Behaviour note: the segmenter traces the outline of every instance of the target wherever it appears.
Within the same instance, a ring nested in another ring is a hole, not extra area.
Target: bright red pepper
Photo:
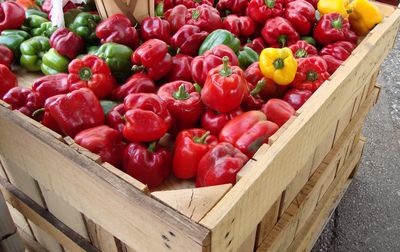
[[[282,16],[284,9],[283,4],[284,0],[251,0],[249,3],[247,10],[247,16],[251,17],[255,22],[264,25],[267,19],[274,18],[272,17]]]
[[[254,34],[255,30],[255,26],[254,22],[250,17],[244,16],[240,16],[240,17],[234,14],[231,14],[226,17],[223,22],[223,28],[231,32],[235,35],[239,37],[248,37]]]
[[[295,29],[292,25],[287,19],[280,17],[276,17],[267,20],[263,29],[262,30],[262,36],[265,41],[272,47],[282,47],[289,46],[295,43],[299,40],[299,36]]]
[[[229,61],[232,66],[238,66],[238,59],[236,55],[232,49],[227,46],[223,45],[219,45],[210,50],[205,52],[202,56],[198,56],[194,58],[191,64],[191,68],[193,80],[201,86],[203,86],[206,80],[208,74],[210,70],[222,64],[222,59],[225,55],[229,58]]]
[[[1,98],[12,88],[17,86],[18,84],[17,78],[14,74],[6,65],[0,64],[0,98]]]
[[[104,116],[102,108],[99,101],[93,92],[90,89],[82,88],[63,95],[53,96],[56,98],[50,103],[45,105],[45,110],[47,109],[52,117],[57,123],[62,132],[70,137],[74,137],[76,134],[85,129],[95,127],[104,124]]]
[[[314,8],[315,9],[317,9],[318,0],[302,0],[305,1],[311,4]],[[289,4],[291,2],[296,1],[298,0],[285,0],[285,5]]]
[[[47,75],[36,80],[34,82],[32,86],[32,90],[36,93],[43,103],[49,98],[53,96],[63,94],[67,94],[69,91],[68,78],[68,74],[62,73],[58,74],[52,75]]]
[[[319,44],[323,45],[327,45],[338,41],[342,41],[346,39],[347,34],[348,34],[350,29],[350,25],[349,21],[343,18],[341,14],[337,13],[332,13],[323,15],[319,21],[316,26],[313,34],[315,39]]]
[[[261,92],[267,84],[268,83],[267,79],[263,78],[255,85],[251,84],[253,83],[248,82],[248,86],[250,91],[250,93],[246,96],[241,105],[244,111],[256,110],[260,110],[262,106],[265,102],[261,97],[260,94]]]
[[[218,139],[214,136],[209,134],[211,133],[203,129],[194,128],[182,131],[178,134],[176,139],[174,152],[173,161],[172,165],[174,174],[177,178],[186,179],[194,178],[197,174],[197,169],[200,161],[203,156],[212,148],[218,143]]]
[[[128,95],[134,93],[155,93],[156,91],[156,87],[153,80],[149,78],[146,74],[140,73],[135,73],[122,85],[112,91],[111,96],[114,99],[118,100],[122,100]]]
[[[315,14],[315,10],[313,6],[309,3],[303,0],[297,0],[287,4],[285,8],[284,16],[293,26],[300,35],[308,35],[313,28],[316,21]]]
[[[139,71],[143,70],[146,71],[148,76],[155,81],[156,81],[168,74],[172,67],[172,58],[168,51],[168,45],[164,41],[157,39],[150,39],[145,42],[137,48],[134,52],[131,57],[131,61],[134,66],[131,68],[135,71]]]
[[[192,83],[184,81],[176,81],[167,83],[160,87],[157,94],[164,102],[173,119],[173,132],[176,133],[184,129],[191,128],[195,127],[199,120],[203,112],[203,105],[200,96],[200,94]]]
[[[267,116],[268,120],[269,120],[275,123],[280,127],[286,123],[290,118],[292,116],[296,113],[294,109],[290,104],[283,100],[274,98],[268,101],[262,108],[262,112]]]
[[[168,43],[170,42],[171,34],[171,30],[170,25],[167,20],[164,20],[159,17],[147,17],[141,21],[141,27],[140,32],[142,40],[146,41],[150,39],[158,39]]]
[[[111,74],[111,71],[105,61],[98,57],[94,55],[88,55],[80,59],[76,59],[71,62],[68,67],[69,74],[68,77],[68,82],[70,91],[77,90],[81,88],[87,88],[91,89],[98,98],[101,99],[109,95],[116,85],[116,81]]]
[[[18,29],[21,27],[25,20],[25,10],[19,5],[15,2],[11,1],[8,1],[0,3],[0,32],[7,29]]]
[[[328,73],[333,74],[336,70],[351,54],[355,47],[355,45],[350,42],[346,41],[338,41],[323,48],[320,52],[320,56],[326,61],[328,68]]]
[[[101,39],[102,44],[110,42],[118,43],[119,44],[123,44],[130,47],[134,49],[139,45],[140,39],[138,33],[136,29],[132,24],[130,20],[125,15],[121,14],[114,14],[101,22],[101,23],[97,25],[96,32],[96,36]]]
[[[126,148],[124,152],[123,163],[123,171],[145,184],[150,188],[156,187],[162,184],[165,179],[169,176],[171,168],[171,153],[164,148],[160,147],[155,143],[151,143],[147,148],[144,144],[138,143],[130,143]]]
[[[240,67],[236,66],[229,66],[229,58],[225,55],[222,60],[223,64],[219,66],[212,69],[209,73],[201,93],[203,103],[212,109],[221,112],[229,112],[239,107],[243,100],[247,95],[249,91],[248,90],[247,82],[244,76],[244,74]]]
[[[50,38],[50,44],[52,48],[56,49],[56,51],[62,55],[69,57],[71,59],[73,59],[83,50],[84,46],[84,41],[81,37],[70,31],[66,28],[60,28],[54,32]]]
[[[247,42],[248,43],[244,45],[246,46],[253,49],[255,51],[256,51],[259,55],[263,49],[267,47],[265,42],[262,37],[257,37],[259,38],[256,38]]]
[[[165,103],[156,94],[144,93],[140,93],[136,94],[130,94],[124,99],[125,117],[127,122],[123,131],[123,136],[128,140],[132,142],[148,142],[156,140],[162,137],[170,128],[172,123],[172,119],[170,114],[166,107]]]
[[[167,21],[169,22],[171,29],[173,33],[177,32],[178,30],[186,24],[186,17],[188,14],[188,9],[186,6],[182,5],[176,5],[176,6],[172,8],[165,12],[164,16]]]
[[[295,110],[297,110],[310,98],[313,93],[311,91],[307,90],[291,89],[284,95],[283,100],[290,104]]]
[[[312,56],[307,58],[299,60],[297,72],[294,80],[292,84],[293,88],[304,90],[308,90],[314,92],[328,79],[330,75],[328,72],[327,65],[324,59],[318,56]]]
[[[196,180],[196,187],[200,187],[217,185],[226,184],[236,184],[236,175],[246,163],[249,159],[245,155],[229,143],[220,143],[204,155],[199,164],[198,169]]]
[[[312,45],[303,40],[299,40],[294,44],[290,46],[289,47],[293,53],[293,56],[298,59],[301,58],[306,58],[312,56],[318,55],[318,50]],[[299,0],[302,1],[304,0]]]
[[[0,64],[2,64],[10,68],[11,64],[13,61],[14,56],[12,51],[7,47],[3,45],[0,44]]]
[[[185,81],[192,82],[191,63],[193,59],[192,57],[184,54],[177,54],[176,56],[172,57],[172,69],[166,77],[166,80],[170,82],[173,81],[180,80]]]
[[[126,123],[124,119],[124,115],[126,111],[125,112],[124,104],[120,104],[116,106],[106,115],[106,124],[120,132],[122,134]]]
[[[211,135],[213,135],[218,136],[223,127],[232,119],[237,116],[243,113],[243,111],[240,107],[228,113],[220,113],[216,111],[209,109],[204,113],[202,117],[201,124],[202,128],[208,131],[210,131]]]
[[[11,105],[13,110],[18,110],[24,114],[30,117],[32,117],[32,113],[43,106],[43,102],[41,100],[36,94],[35,92],[28,88],[20,87],[15,87],[11,89],[3,96],[3,100],[7,103]]]
[[[75,136],[74,141],[79,145],[100,156],[103,162],[107,162],[119,168],[122,167],[123,154],[126,144],[122,141],[122,137],[120,132],[105,125],[101,125],[96,127],[87,129],[80,132]]]
[[[358,37],[356,33],[351,29],[350,28],[346,35],[345,40],[346,41],[350,42],[355,45],[357,45],[358,41]]]
[[[210,6],[213,6],[213,1],[211,0],[175,0],[174,3],[174,5],[180,5],[180,4],[184,5],[188,8],[194,8],[203,4]]]
[[[192,25],[184,25],[175,33],[171,39],[171,46],[175,49],[180,51],[177,52],[193,56],[197,56],[200,47],[202,43],[208,35],[209,33],[205,31],[201,31],[199,27]]]
[[[50,113],[49,109],[49,105],[51,104],[62,96],[63,95],[54,95],[56,96],[49,97],[45,102],[44,108],[45,109],[39,109],[33,113],[33,117],[36,118],[41,118],[40,122],[45,126],[50,129],[60,134],[63,134],[57,122],[52,116]],[[44,114],[43,111],[43,110],[44,110]]]
[[[247,0],[219,0],[217,5],[216,6],[217,9],[222,13],[226,13],[227,15],[232,13],[240,16],[244,16],[249,3],[249,1]]]

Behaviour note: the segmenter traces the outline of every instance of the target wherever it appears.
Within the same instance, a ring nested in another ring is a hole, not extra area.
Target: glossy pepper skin
[[[294,28],[290,22],[286,19],[282,17],[276,17],[274,18],[268,19],[263,28],[261,33],[264,40],[272,47],[282,47],[289,46],[295,43],[299,40],[299,35]]]
[[[167,20],[162,19],[159,17],[146,17],[146,18],[142,20],[141,24],[140,35],[141,33],[141,38],[145,41],[151,39],[158,39],[163,41],[169,44],[170,42],[171,34],[171,30],[170,25]]]
[[[183,130],[179,133],[176,139],[175,146],[174,154],[172,164],[174,174],[178,178],[185,179],[189,179],[195,177],[197,173],[197,169],[200,161],[203,156],[212,148],[218,143],[218,139],[207,131],[203,129],[192,128],[194,129]]]
[[[41,70],[44,74],[49,75],[61,73],[66,73],[68,70],[69,59],[67,57],[63,56],[57,52],[54,48],[51,48],[50,50],[43,55],[42,59]]]
[[[135,27],[133,27],[132,22],[125,15],[121,14],[114,14],[101,22],[96,29],[96,36],[100,39],[102,44],[112,42],[125,45],[133,49],[135,49],[139,45],[140,41],[139,35]]]
[[[314,31],[314,37],[318,43],[322,45],[327,45],[339,41],[345,40],[347,34],[350,28],[350,23],[345,19],[338,13],[330,13],[322,16],[316,27]]]
[[[169,129],[172,123],[172,119],[170,114],[166,107],[165,103],[155,94],[145,93],[129,94],[124,100],[125,116],[127,122],[123,131],[123,136],[128,140],[132,142],[149,142],[154,141],[162,137]]]
[[[103,59],[107,64],[111,70],[113,74],[117,79],[123,76],[129,75],[131,67],[130,58],[132,54],[132,50],[130,47],[123,45],[111,42],[104,44],[100,46],[95,55]]]
[[[304,0],[306,1],[312,5],[315,9],[317,9],[317,5],[319,0]],[[289,4],[291,2],[296,1],[298,0],[285,0],[285,5]]]
[[[202,128],[208,131],[210,131],[211,135],[213,135],[218,136],[223,127],[232,119],[237,116],[243,113],[243,111],[240,107],[228,113],[220,113],[216,111],[209,109],[203,114],[201,121]]]
[[[27,32],[20,30],[5,30],[1,32],[0,40],[0,44],[5,46],[11,50],[13,51],[14,57],[15,60],[19,60],[19,59],[21,55],[20,49],[20,45],[26,40],[30,38],[30,36]]]
[[[249,47],[244,46],[238,53],[239,66],[244,70],[246,70],[248,66],[249,66],[255,62],[257,62],[259,58],[259,54]]]
[[[163,101],[166,105],[168,110],[172,117],[173,121],[173,132],[178,132],[182,130],[195,127],[199,120],[203,112],[203,105],[200,96],[200,94],[192,83],[184,81],[172,81],[174,82],[167,83],[160,87],[157,94]]]
[[[207,37],[200,46],[198,55],[203,55],[206,51],[211,50],[215,47],[222,44],[227,46],[231,48],[235,53],[239,51],[240,47],[240,43],[239,39],[235,37],[232,33],[226,30],[222,29],[218,29],[209,34]]]
[[[262,111],[266,116],[269,120],[275,123],[280,127],[284,125],[290,118],[292,116],[296,113],[294,109],[290,104],[283,100],[274,98],[270,99],[267,103],[263,105],[262,110]]]
[[[285,8],[284,16],[293,26],[300,35],[308,35],[312,29],[316,21],[315,14],[315,10],[313,6],[309,3],[303,0],[297,0],[287,4]]]
[[[64,73],[59,73],[61,74],[49,75],[45,76],[35,80],[32,86],[32,89],[43,102],[47,99],[53,96],[62,94],[66,94],[69,92],[68,79],[68,74]]]
[[[2,64],[8,67],[10,67],[12,62],[13,62],[13,57],[14,57],[13,53],[9,48],[5,46],[0,44],[0,64]]]
[[[293,55],[296,59],[305,58],[316,55],[318,55],[318,50],[312,45],[303,40],[299,40],[294,44],[290,46],[289,47],[293,54]]]
[[[171,169],[171,153],[164,148],[159,146],[154,143],[150,144],[148,147],[143,144],[139,143],[130,143],[126,148],[124,152],[123,163],[123,171],[145,184],[150,188],[156,187],[162,184],[165,179],[169,176]]]
[[[68,28],[76,34],[84,39],[86,42],[91,43],[95,42],[97,40],[96,33],[96,28],[99,23],[100,23],[101,19],[99,15],[93,14],[86,12],[82,12],[75,17],[74,21],[70,24]]]
[[[296,76],[292,84],[293,88],[304,90],[308,90],[314,93],[324,82],[324,81],[328,79],[330,75],[328,72],[327,65],[324,59],[318,56],[313,56],[305,59],[301,59],[299,62]]]
[[[213,6],[213,1],[211,0],[174,0],[174,5],[179,5],[181,4],[187,7],[188,8],[194,8],[199,6],[203,4],[211,6]]]
[[[333,74],[336,70],[351,54],[355,47],[355,45],[350,42],[346,41],[338,41],[323,48],[320,52],[320,56],[326,61],[328,68],[328,73]]]
[[[264,87],[267,83],[266,79],[264,77],[263,79],[259,81],[256,85],[254,85],[248,82],[248,86],[250,91],[248,95],[246,96],[241,105],[244,111],[256,110],[260,110],[265,101],[261,98],[260,93],[264,88]]]
[[[90,128],[104,124],[104,115],[100,103],[94,93],[90,90],[86,88],[83,88],[67,94],[55,96],[57,98],[47,105],[47,109],[52,117],[55,121],[62,132],[66,135],[73,137],[81,131]],[[46,104],[45,109],[46,111]]]
[[[349,4],[349,0],[319,0],[318,3],[317,8],[318,6],[318,11],[320,12],[321,16],[327,14],[336,13],[340,14],[343,18],[348,18],[349,16],[350,9],[348,5]]]
[[[210,108],[219,112],[229,112],[239,107],[245,97],[248,93],[248,88],[246,79],[245,79],[243,71],[238,67],[229,65],[229,58],[225,55],[222,60],[223,64],[217,67],[212,69],[208,74],[206,81],[203,88],[201,92],[201,96],[203,103]]]
[[[257,37],[259,38],[256,38],[247,42],[248,43],[244,45],[246,46],[253,49],[255,51],[259,54],[260,54],[263,49],[267,47],[265,42],[261,37]]]
[[[6,65],[0,64],[0,99],[12,88],[17,86],[18,84],[18,82],[16,77],[14,74]]]
[[[7,103],[11,105],[13,110],[18,110],[24,114],[30,117],[32,117],[32,113],[43,106],[43,104],[36,94],[35,92],[28,88],[19,87],[15,87],[11,89],[1,98]]]
[[[107,162],[118,168],[122,167],[123,154],[126,144],[122,141],[122,137],[120,132],[105,125],[99,126],[87,129],[80,132],[75,136],[74,141],[79,145],[100,156],[103,162]]]
[[[172,68],[171,70],[166,77],[166,80],[170,82],[179,80],[191,82],[192,81],[191,64],[193,58],[187,55],[183,54],[177,54],[176,56],[172,57]]]
[[[118,100],[122,100],[127,96],[130,94],[135,93],[155,93],[156,91],[156,87],[154,81],[147,76],[146,74],[140,73],[135,73],[122,85],[118,87],[112,91],[111,96],[114,99]]]
[[[232,13],[237,15],[244,16],[249,3],[249,1],[247,0],[219,0],[216,6],[216,7],[221,13],[225,13],[229,14]]]
[[[81,59],[76,59],[71,62],[68,67],[68,82],[70,91],[77,90],[83,88],[88,88],[95,94],[98,99],[102,99],[110,95],[111,91],[116,87],[116,82],[112,75],[110,70],[107,64],[100,58],[94,55],[88,55]]]
[[[66,28],[61,28],[54,32],[50,38],[50,43],[51,47],[55,49],[58,53],[71,59],[73,59],[83,50],[84,46],[84,40],[80,37]]]
[[[252,18],[255,22],[260,24],[263,25],[267,19],[274,18],[272,17],[282,16],[283,12],[283,7],[284,1],[282,0],[251,0],[248,6],[247,11],[247,15]]]
[[[255,26],[254,22],[250,17],[244,16],[240,16],[240,17],[234,14],[230,14],[224,19],[223,24],[223,28],[229,31],[233,34],[239,37],[248,37],[252,35],[255,31]]]
[[[37,28],[31,30],[32,37],[33,36],[44,36],[50,38],[50,37],[57,29],[57,27],[52,25],[52,23],[50,22],[47,22],[43,23]]]
[[[48,22],[50,21],[46,18],[42,18],[44,17],[36,15],[31,15],[26,18],[24,23],[22,27],[21,25],[21,29],[22,29],[26,31],[30,32],[34,29],[38,28],[44,23]]]
[[[171,45],[174,49],[179,50],[180,53],[192,56],[197,56],[198,51],[201,45],[209,33],[205,31],[201,31],[199,27],[192,25],[184,25],[172,36],[171,41]]]
[[[33,15],[37,15],[47,19],[49,18],[47,13],[44,12],[36,8],[27,8],[25,12],[25,16],[28,17]]]
[[[365,35],[378,24],[382,21],[383,17],[378,8],[372,3],[366,0],[355,0],[350,3],[349,8],[352,10],[349,16],[349,21],[351,26],[354,30],[360,37]]]
[[[236,55],[228,46],[222,45],[218,45],[211,50],[205,52],[202,56],[198,56],[194,58],[191,64],[191,68],[193,80],[201,86],[203,86],[206,80],[208,74],[210,70],[222,64],[222,58],[226,55],[229,59],[230,63],[234,66],[238,66],[238,59]]]
[[[20,60],[21,65],[26,69],[33,72],[40,71],[41,69],[42,62],[42,58],[43,54],[47,52],[50,48],[49,40],[47,37],[39,36],[38,37],[34,37],[23,42],[20,47],[21,53],[22,54]]]
[[[236,176],[237,174],[245,164],[248,160],[247,156],[242,153],[232,145],[229,143],[220,143],[217,145],[204,155],[199,164],[198,169],[196,180],[196,187],[212,186],[216,185],[227,184],[236,184]]]
[[[15,2],[9,1],[5,1],[7,2],[0,3],[0,31],[2,31],[8,29],[17,29],[21,27],[25,20],[25,12],[23,8]]]
[[[120,104],[116,106],[109,111],[106,116],[106,124],[111,127],[115,129],[122,134],[126,123],[123,117],[126,111],[125,112],[124,104]]]
[[[277,49],[271,48],[267,48],[262,51],[260,58],[259,65],[261,71],[266,78],[271,79],[279,85],[287,85],[291,83],[294,79],[296,74],[297,68],[297,62],[293,56],[292,51],[288,48]]]
[[[131,61],[133,65],[133,71],[145,71],[150,78],[156,81],[168,74],[172,67],[172,58],[168,51],[168,45],[163,41],[156,39],[150,39],[138,47],[134,52],[131,57]]]
[[[313,93],[311,91],[307,90],[291,89],[284,95],[283,100],[290,104],[295,110],[297,110],[310,98]]]

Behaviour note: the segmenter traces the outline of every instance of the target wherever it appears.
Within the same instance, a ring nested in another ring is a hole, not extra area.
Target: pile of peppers
[[[17,110],[64,136],[71,136],[77,144],[99,155],[104,162],[108,162],[152,188],[158,187],[171,176],[191,180],[199,187],[216,185],[236,182],[236,175],[245,164],[270,137],[291,118],[302,105],[323,85],[330,85],[326,81],[352,53],[360,39],[382,21],[382,15],[374,5],[366,0],[292,0],[156,0],[155,17],[148,17],[136,24],[123,14],[117,14],[102,20],[91,3],[80,5],[69,3],[64,7],[65,28],[54,27],[50,21],[51,1],[44,0],[22,5],[10,0],[0,3],[0,98]],[[18,87],[18,77],[11,71],[18,65],[30,72],[41,72],[45,75],[32,83],[32,88]]]

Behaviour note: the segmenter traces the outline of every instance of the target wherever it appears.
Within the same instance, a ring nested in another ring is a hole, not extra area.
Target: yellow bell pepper
[[[337,13],[341,14],[343,18],[348,18],[349,16],[348,9],[349,11],[349,0],[319,0],[317,6],[317,8],[321,15],[329,14],[330,13]]]
[[[287,85],[291,83],[294,79],[297,71],[297,61],[293,56],[292,51],[286,47],[281,49],[275,48],[267,48],[262,51],[260,55],[259,62],[259,66],[261,71],[266,78],[271,79],[279,85]]]
[[[363,36],[365,35],[376,25],[382,21],[383,17],[378,8],[372,3],[367,0],[354,0],[349,6],[352,10],[349,17],[349,21],[353,29],[358,35]]]

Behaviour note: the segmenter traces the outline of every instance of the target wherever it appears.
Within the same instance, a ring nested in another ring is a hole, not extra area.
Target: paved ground
[[[368,139],[365,149],[360,170],[314,248],[312,252],[323,251],[359,251],[396,252],[400,251],[400,36],[399,34],[395,48],[384,62],[378,81],[383,88],[379,101],[370,114],[364,128],[364,135]]]

